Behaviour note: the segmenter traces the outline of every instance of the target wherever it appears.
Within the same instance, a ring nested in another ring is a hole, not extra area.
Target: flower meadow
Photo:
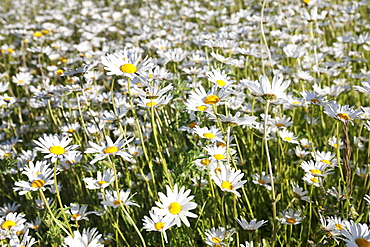
[[[13,247],[46,246],[96,247],[107,246],[233,246],[241,247],[274,246],[370,246],[369,214],[370,204],[369,176],[370,156],[370,64],[369,1],[321,0],[221,0],[210,1],[188,0],[126,0],[82,1],[3,0],[0,4],[0,238],[0,245]]]

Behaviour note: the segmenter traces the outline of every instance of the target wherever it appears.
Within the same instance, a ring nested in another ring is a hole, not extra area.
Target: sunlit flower
[[[284,210],[281,212],[279,212],[279,216],[281,216],[277,219],[283,224],[291,225],[295,225],[300,224],[304,217],[302,217],[300,212],[299,211],[295,211],[291,208],[290,208],[286,210]]]
[[[101,141],[100,145],[98,145],[90,141],[88,142],[91,147],[86,149],[85,153],[93,153],[95,154],[95,158],[91,161],[91,164],[93,164],[100,160],[104,159],[109,156],[112,155],[116,155],[120,156],[124,159],[131,162],[133,159],[131,155],[124,151],[123,147],[129,144],[133,139],[133,138],[128,139],[128,138],[123,139],[123,135],[122,135],[113,143],[112,139],[108,136],[106,136],[106,142],[102,141]]]
[[[290,85],[290,81],[283,81],[283,76],[281,75],[274,75],[272,83],[272,85],[269,80],[265,75],[261,75],[259,79],[259,84],[258,82],[248,81],[246,85],[253,95],[262,97],[263,98],[267,100],[273,100],[279,98],[284,98],[285,96],[285,91],[288,87]]]
[[[236,191],[238,189],[244,186],[244,184],[248,181],[246,180],[241,180],[245,174],[240,171],[242,170],[236,170],[233,168],[228,168],[227,165],[220,164],[219,166],[218,173],[214,172],[211,173],[211,177],[213,180],[221,189],[223,191],[231,192],[240,197],[240,193]]]
[[[167,236],[165,231],[171,227],[175,225],[174,219],[170,218],[166,219],[168,220],[166,221],[163,220],[164,217],[157,214],[155,214],[155,212],[151,210],[149,213],[150,217],[146,216],[144,216],[143,221],[143,228],[147,231],[157,231],[162,232],[166,243],[168,242],[167,240]]]
[[[196,218],[197,215],[189,211],[196,208],[197,203],[193,202],[189,202],[195,197],[193,196],[189,196],[191,189],[185,191],[185,187],[181,187],[180,192],[178,189],[178,185],[175,183],[173,191],[167,184],[166,188],[167,192],[167,196],[161,192],[158,193],[161,202],[156,202],[157,207],[153,208],[154,212],[159,215],[164,216],[163,221],[174,219],[174,223],[179,227],[181,226],[181,220],[189,228],[190,224],[187,217]]]
[[[235,219],[238,223],[243,229],[244,230],[248,232],[254,232],[268,222],[269,221],[265,220],[257,221],[257,219],[253,219],[253,220],[249,222],[247,221],[242,217],[241,216],[239,220],[238,218]]]
[[[88,229],[83,229],[82,234],[78,231],[74,231],[73,234],[75,236],[69,236],[64,239],[64,243],[63,246],[68,247],[75,247],[79,246],[90,247],[103,247],[104,245],[99,242],[100,239],[102,235],[98,232],[96,228],[86,228]]]
[[[114,180],[114,173],[112,169],[108,169],[104,171],[103,176],[102,174],[99,170],[97,173],[97,178],[88,177],[83,179],[86,183],[86,187],[91,190],[96,189],[102,189],[108,187]]]
[[[226,229],[223,227],[219,227],[217,228],[213,227],[210,229],[205,231],[206,239],[206,244],[207,244],[214,247],[228,245],[228,243],[232,240],[231,236],[235,233],[235,228]]]
[[[34,143],[38,145],[35,149],[36,151],[40,151],[43,153],[48,154],[43,158],[51,158],[51,162],[55,162],[58,159],[64,158],[68,158],[67,154],[70,152],[79,152],[77,151],[73,151],[79,146],[77,145],[72,145],[68,146],[69,144],[72,140],[67,136],[66,136],[61,139],[60,138],[57,134],[53,135],[48,135],[44,134],[41,138],[40,136],[37,140],[34,140]]]
[[[346,246],[349,247],[365,247],[370,245],[370,234],[368,225],[364,223],[363,224],[359,223],[356,223],[351,220],[352,221],[346,222],[345,223],[345,228],[341,230],[341,234],[346,238],[342,239],[346,242]]]
[[[70,219],[73,221],[87,220],[88,221],[87,215],[94,213],[92,212],[86,212],[87,206],[89,205],[81,205],[81,207],[79,203],[70,203],[70,208],[66,210],[66,213],[70,215],[71,217]]]
[[[120,190],[118,195],[117,191],[113,191],[107,190],[105,196],[105,200],[102,201],[101,204],[111,207],[116,208],[120,206],[121,204],[125,206],[131,206],[131,205],[135,206],[140,207],[137,203],[134,202],[130,199],[137,193],[135,193],[130,196],[131,191],[130,189],[126,190],[128,191]]]
[[[339,104],[335,102],[330,102],[332,103],[329,103],[324,106],[325,110],[324,111],[327,115],[343,122],[344,123],[351,122],[362,114],[361,110],[353,110],[354,106],[351,107],[347,105],[342,106]]]

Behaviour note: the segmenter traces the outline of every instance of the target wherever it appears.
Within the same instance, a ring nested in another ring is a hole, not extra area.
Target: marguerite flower
[[[281,212],[279,212],[280,218],[277,219],[283,224],[293,225],[300,224],[304,217],[301,217],[301,213],[298,211],[294,211],[293,209],[289,208],[288,210],[284,210]]]
[[[113,54],[109,54],[101,57],[102,64],[105,66],[104,69],[108,70],[107,75],[115,75],[124,76],[128,77],[132,79],[136,77],[143,80],[148,77],[148,70],[152,69],[153,65],[151,62],[151,58],[146,58],[139,63],[141,59],[141,55],[134,51],[125,50],[122,52],[117,52]]]
[[[239,220],[238,218],[235,219],[238,223],[245,231],[250,232],[254,232],[262,226],[268,222],[269,221],[265,220],[257,221],[257,219],[253,219],[253,220],[249,222],[247,221],[242,217],[241,216]]]
[[[57,134],[53,135],[47,135],[45,134],[41,137],[40,137],[36,140],[33,142],[39,146],[35,148],[36,151],[40,151],[43,153],[48,154],[43,158],[51,158],[51,162],[55,162],[58,158],[68,158],[68,153],[73,152],[79,152],[77,151],[73,151],[79,146],[77,145],[73,145],[69,146],[68,147],[69,143],[73,140],[66,136],[61,139],[60,138]]]
[[[245,174],[240,171],[242,170],[237,170],[237,171],[233,168],[228,168],[227,165],[220,164],[218,170],[217,168],[217,173],[211,171],[211,177],[213,180],[221,189],[223,191],[231,192],[240,197],[241,195],[236,190],[242,187],[248,181],[246,180],[241,180],[244,175]]]
[[[97,178],[88,177],[83,179],[87,184],[86,187],[91,190],[96,189],[103,189],[109,186],[114,180],[114,173],[112,169],[108,169],[104,171],[103,176],[102,174],[99,170],[97,173]]]
[[[125,159],[126,160],[132,162],[133,160],[132,156],[123,150],[123,147],[130,143],[133,139],[134,138],[126,139],[128,138],[123,139],[123,135],[122,135],[113,143],[112,139],[108,136],[106,136],[106,144],[103,140],[100,144],[100,146],[90,141],[88,142],[91,147],[86,149],[85,153],[93,153],[95,154],[95,158],[91,161],[91,164],[93,164],[100,160],[101,160],[111,155],[118,155]]]
[[[324,106],[325,110],[324,111],[327,115],[343,122],[344,123],[351,122],[355,119],[361,115],[362,111],[360,110],[353,110],[354,106],[350,107],[351,106],[347,105],[342,106],[336,102],[330,102]]]
[[[74,237],[70,236],[69,236],[64,239],[64,243],[63,246],[66,247],[94,247],[103,247],[104,245],[99,242],[100,239],[102,235],[98,232],[96,228],[91,228],[93,229],[87,228],[89,229],[83,229],[82,234],[78,231],[74,231],[73,233]]]
[[[143,228],[147,231],[157,231],[162,232],[164,238],[166,243],[167,243],[167,236],[165,231],[171,227],[175,224],[174,219],[170,218],[166,221],[163,220],[163,216],[156,214],[151,210],[149,213],[150,217],[146,216],[144,216],[143,221]]]
[[[119,195],[117,191],[113,191],[107,190],[105,195],[106,199],[105,200],[101,202],[101,204],[115,208],[119,207],[122,203],[122,205],[131,206],[131,205],[139,207],[141,207],[130,199],[137,193],[135,193],[130,196],[130,189],[126,190],[128,191],[121,190],[119,191]]]
[[[344,241],[346,242],[346,246],[349,247],[365,247],[370,245],[370,233],[369,228],[366,223],[360,224],[362,223],[356,223],[351,220],[352,221],[346,222],[345,223],[345,228],[341,230],[341,234],[345,237]]]
[[[178,189],[178,185],[175,183],[173,191],[167,184],[166,188],[167,192],[167,196],[161,192],[158,193],[161,202],[156,202],[157,207],[153,208],[154,212],[159,215],[164,216],[163,221],[169,221],[173,219],[175,224],[179,227],[181,226],[181,220],[189,228],[190,224],[187,217],[196,218],[197,215],[189,211],[196,208],[197,203],[193,202],[189,202],[195,197],[193,196],[189,196],[191,190],[189,189],[185,191],[185,187],[181,187],[180,192]]]
[[[290,81],[283,81],[283,76],[281,75],[274,75],[272,83],[272,85],[269,80],[265,75],[261,75],[259,79],[259,84],[256,80],[255,82],[251,81],[246,81],[245,84],[251,92],[253,95],[262,97],[266,100],[273,100],[279,98],[284,98],[285,96],[285,91],[288,87],[290,85]]]

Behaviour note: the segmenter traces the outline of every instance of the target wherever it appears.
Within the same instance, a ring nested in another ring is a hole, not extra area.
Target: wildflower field
[[[370,170],[370,35],[370,5],[367,0],[219,0],[211,1],[189,0],[103,0],[99,1],[77,0],[1,0],[0,8],[0,246],[12,247],[47,246],[93,247],[108,246],[213,246],[262,247],[295,246],[334,246],[369,247]]]

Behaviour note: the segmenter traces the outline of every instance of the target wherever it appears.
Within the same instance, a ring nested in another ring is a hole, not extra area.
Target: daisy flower
[[[321,186],[323,179],[322,181],[322,177],[314,176],[310,173],[306,173],[302,179],[304,181],[309,185],[314,185],[316,187],[320,187],[320,184]]]
[[[347,105],[342,106],[336,102],[332,102],[327,104],[324,106],[324,111],[327,115],[343,122],[344,123],[351,122],[353,125],[352,121],[361,115],[362,111],[360,110],[353,110],[354,106],[351,107]]]
[[[308,160],[310,161],[306,161],[302,162],[301,167],[305,172],[310,174],[314,176],[321,177],[325,176],[332,173],[332,169],[330,168],[328,168],[328,164],[326,163],[316,162],[312,160]]]
[[[268,222],[269,221],[265,220],[258,221],[255,219],[249,222],[247,221],[242,217],[241,216],[239,220],[238,218],[235,219],[238,223],[243,229],[244,230],[250,233],[250,232],[254,232]]]
[[[12,204],[10,203],[6,203],[2,205],[4,206],[0,207],[0,217],[2,216],[6,216],[8,214],[12,212],[14,212],[22,205],[15,203],[17,202],[13,202]]]
[[[195,197],[193,196],[189,196],[191,190],[189,189],[185,191],[185,187],[181,187],[178,191],[178,185],[175,183],[173,191],[167,184],[166,189],[168,194],[166,195],[161,192],[158,193],[161,202],[156,202],[157,207],[153,208],[154,212],[159,215],[164,216],[163,221],[169,221],[173,219],[175,224],[179,227],[181,226],[181,220],[189,228],[190,224],[187,217],[196,218],[197,215],[189,211],[196,208],[197,203],[193,202],[189,202]]]
[[[317,93],[316,92],[304,91],[305,92],[301,92],[301,94],[304,100],[309,103],[315,105],[325,105],[327,102],[326,97],[322,96],[321,96]]]
[[[147,231],[157,231],[162,232],[164,238],[166,243],[168,242],[167,240],[167,236],[165,231],[171,227],[175,225],[174,219],[170,219],[166,221],[163,220],[163,216],[156,214],[151,210],[149,213],[150,217],[146,216],[144,216],[143,221],[143,228]]]
[[[214,142],[223,140],[223,137],[220,129],[214,126],[211,126],[208,130],[208,127],[202,127],[202,128],[197,125],[194,128],[194,134],[196,134],[202,138],[208,139],[209,140],[214,143]]]
[[[78,231],[74,231],[73,233],[74,237],[70,236],[69,236],[64,239],[64,243],[63,246],[66,247],[74,247],[78,246],[91,247],[103,247],[104,245],[99,242],[100,239],[102,235],[98,232],[96,228],[86,228],[88,229],[83,229],[82,234]]]
[[[290,84],[290,81],[283,81],[283,76],[281,75],[274,75],[272,83],[272,85],[269,80],[265,75],[261,75],[259,79],[259,84],[256,80],[255,82],[251,81],[246,81],[245,83],[246,85],[253,95],[261,97],[265,99],[266,100],[273,100],[279,98],[284,98],[286,94],[285,95],[285,90],[287,89]]]
[[[208,80],[215,84],[216,85],[221,88],[230,85],[232,82],[224,71],[216,70],[212,70],[207,73]]]
[[[283,141],[284,141],[295,144],[299,144],[298,138],[294,135],[294,133],[289,131],[285,129],[281,129],[283,130],[279,130],[279,134]]]
[[[240,171],[242,170],[237,170],[237,171],[233,168],[229,168],[225,165],[221,164],[219,166],[218,173],[214,172],[212,172],[211,177],[216,184],[220,187],[222,191],[232,192],[233,193],[239,197],[242,196],[236,190],[242,187],[248,181],[246,180],[241,180],[244,175],[245,174]]]
[[[301,213],[298,211],[294,211],[293,209],[289,208],[288,210],[284,210],[281,212],[279,212],[280,218],[277,219],[283,224],[291,225],[295,225],[300,224],[304,217],[301,217]]]
[[[70,203],[70,209],[66,210],[66,213],[71,215],[71,220],[74,221],[86,220],[88,221],[87,215],[94,213],[92,212],[86,212],[87,206],[89,205],[81,205],[80,207],[79,203]]]
[[[106,193],[106,200],[101,202],[101,204],[115,208],[119,207],[121,204],[127,206],[131,206],[131,205],[135,206],[140,207],[138,204],[134,203],[131,199],[136,193],[130,196],[130,189],[129,189],[125,192],[124,190],[120,190],[119,193],[119,195],[117,191],[113,191],[107,190]]]
[[[330,138],[329,137],[328,144],[331,146],[335,148],[343,149],[344,147],[344,143],[341,138],[338,141],[337,137],[334,136]]]
[[[310,201],[310,197],[305,195],[309,193],[308,191],[305,191],[300,187],[293,182],[292,185],[292,187],[294,195],[300,199],[305,201],[308,202]]]
[[[331,152],[317,151],[315,152],[311,152],[312,157],[317,161],[320,162],[325,163],[329,166],[332,167],[336,167],[338,162],[338,159],[336,158],[336,154],[332,154]]]
[[[226,123],[232,126],[247,126],[252,127],[257,123],[256,121],[257,117],[253,116],[248,116],[240,117],[241,113],[242,112],[238,112],[233,116],[230,114],[227,115],[229,116],[226,116],[222,114],[218,114],[219,117],[221,122]],[[214,115],[214,117],[209,118],[217,121],[217,119]]]
[[[226,229],[223,227],[219,227],[217,228],[213,227],[210,229],[205,231],[206,239],[206,244],[208,244],[210,246],[217,246],[228,245],[228,243],[232,240],[231,236],[235,233],[235,228]]]
[[[346,222],[345,223],[345,229],[341,230],[341,234],[345,237],[344,241],[346,242],[346,246],[349,247],[362,247],[369,246],[370,244],[370,236],[369,227],[364,223],[365,224],[356,223],[351,220],[352,221]]]
[[[20,231],[25,228],[25,221],[26,223],[25,215],[21,213],[11,212],[12,213],[8,213],[5,217],[0,218],[0,236],[3,235],[11,235],[16,234],[16,232]]]
[[[101,61],[104,66],[104,70],[108,70],[107,75],[115,75],[124,76],[128,77],[132,79],[136,77],[142,80],[147,77],[148,71],[153,68],[152,59],[150,58],[146,58],[139,63],[141,59],[141,55],[134,51],[126,50],[122,52],[117,52],[113,54],[109,54],[101,57]]]
[[[22,235],[22,239],[21,241],[17,235],[12,235],[10,239],[9,244],[12,247],[18,246],[25,247],[30,247],[37,243],[35,239],[31,236],[27,235],[29,234],[29,230],[27,228],[27,231]]]
[[[362,86],[363,87],[359,86],[353,86],[353,87],[355,90],[369,94],[370,94],[370,77],[365,80],[367,81],[363,81],[361,82]]]
[[[264,171],[260,174],[254,174],[252,175],[253,179],[252,181],[253,183],[258,185],[263,186],[269,190],[271,190],[271,186],[270,184],[271,182],[270,175],[266,175],[266,172]]]
[[[230,91],[227,87],[221,88],[219,91],[214,85],[207,93],[201,84],[198,88],[195,88],[195,92],[193,92],[189,95],[189,99],[191,100],[200,101],[207,105],[211,105],[219,103],[222,99],[226,98],[231,92]]]
[[[108,136],[106,136],[106,142],[102,141],[101,141],[100,145],[98,145],[90,141],[88,142],[91,147],[87,148],[88,149],[84,152],[87,153],[94,153],[95,155],[94,159],[90,163],[93,164],[100,160],[104,159],[109,156],[112,155],[118,155],[130,162],[134,161],[133,160],[132,156],[123,150],[123,147],[129,144],[133,139],[134,138],[126,139],[128,138],[123,139],[123,135],[122,135],[113,143],[112,139]]]
[[[212,160],[222,161],[227,159],[227,149],[226,147],[221,145],[217,146],[217,144],[213,144],[215,145],[210,145],[205,147],[204,149],[205,149]],[[237,152],[233,149],[230,149],[230,151],[231,155],[232,155]]]
[[[91,190],[96,189],[103,189],[109,186],[114,180],[114,173],[112,169],[108,169],[104,171],[103,176],[102,174],[99,170],[97,173],[97,178],[88,177],[83,179],[86,183],[87,184],[86,187]]]
[[[44,134],[43,136],[38,138],[38,139],[33,141],[34,143],[38,145],[35,149],[36,151],[40,151],[43,153],[48,154],[43,158],[48,159],[46,158],[51,158],[51,162],[55,163],[57,159],[66,158],[68,158],[67,154],[71,152],[79,152],[77,151],[73,151],[79,146],[77,145],[73,145],[69,146],[68,147],[69,143],[73,140],[66,136],[61,139],[60,138],[57,134],[52,135],[48,135]]]
[[[47,164],[43,163],[41,164],[45,164],[41,167],[33,166],[32,165],[30,161],[30,166],[25,168],[25,171],[23,171],[23,174],[27,175],[29,180],[30,181],[23,181],[15,182],[14,185],[17,186],[12,189],[15,191],[19,191],[19,195],[23,195],[30,191],[36,191],[40,189],[41,189],[45,190],[45,186],[54,184],[53,175],[53,169],[48,166]],[[39,168],[41,169],[36,169]]]

